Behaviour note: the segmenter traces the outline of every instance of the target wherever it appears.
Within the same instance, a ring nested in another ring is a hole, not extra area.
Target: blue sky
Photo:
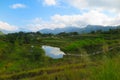
[[[120,17],[120,13],[119,9],[120,7],[119,3],[120,1],[118,0],[98,0],[100,1],[94,0],[0,0],[0,6],[1,4],[0,11],[0,30],[13,31],[36,31],[47,28],[50,29],[60,28],[72,26],[79,27],[84,27],[89,24],[94,25],[119,25]]]

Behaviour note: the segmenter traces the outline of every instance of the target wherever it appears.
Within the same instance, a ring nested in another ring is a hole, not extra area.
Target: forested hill
[[[108,26],[94,25],[87,25],[87,26],[83,28],[77,27],[70,27],[60,28],[56,28],[52,30],[50,29],[43,29],[39,31],[42,33],[48,33],[57,34],[63,32],[69,33],[70,32],[77,32],[81,34],[84,33],[88,33],[92,31],[99,31],[97,30],[105,31],[109,31],[109,29],[115,29],[120,27],[118,26]]]

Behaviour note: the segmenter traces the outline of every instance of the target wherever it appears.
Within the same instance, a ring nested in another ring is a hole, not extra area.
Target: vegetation
[[[90,33],[83,34],[79,34],[76,32],[67,33],[63,32],[55,35],[56,34],[42,34],[39,32],[33,33],[35,32],[27,32],[29,33],[22,32],[14,33],[3,35],[0,36],[0,80],[29,80],[120,80],[120,66],[119,62],[120,58],[120,29],[113,29],[115,30],[110,30],[105,32],[98,30],[100,31],[93,31]],[[59,48],[67,54],[62,58],[58,59],[53,59],[50,57],[46,56],[44,50],[40,47],[43,45],[49,45],[59,47],[61,47]]]

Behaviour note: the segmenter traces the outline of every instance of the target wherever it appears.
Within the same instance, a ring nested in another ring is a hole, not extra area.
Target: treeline
[[[94,34],[99,34],[97,33],[102,34],[120,34],[120,28],[115,28],[117,29],[110,29],[107,31],[98,30],[96,31],[92,31],[89,33]]]
[[[18,32],[16,33],[10,33],[5,35],[1,35],[0,38],[0,40],[7,41],[5,42],[15,43],[15,41],[16,41],[20,42],[18,43],[22,45],[23,44],[27,44],[40,42],[42,40],[41,37],[60,37],[63,36],[61,37],[75,36],[80,34],[77,32],[68,32],[70,33],[63,32],[56,34],[48,33],[44,33],[46,34],[39,32]],[[120,29],[118,28],[116,29],[109,29],[109,31],[101,31],[103,30],[92,31],[89,33],[85,33],[88,34],[120,34]]]

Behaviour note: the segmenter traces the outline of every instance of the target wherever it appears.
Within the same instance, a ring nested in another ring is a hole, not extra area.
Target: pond
[[[60,50],[61,49],[57,47],[47,46],[43,45],[45,46],[42,46],[42,50],[43,48],[47,56],[54,58],[55,59],[62,58],[64,57],[62,56],[66,54]]]

